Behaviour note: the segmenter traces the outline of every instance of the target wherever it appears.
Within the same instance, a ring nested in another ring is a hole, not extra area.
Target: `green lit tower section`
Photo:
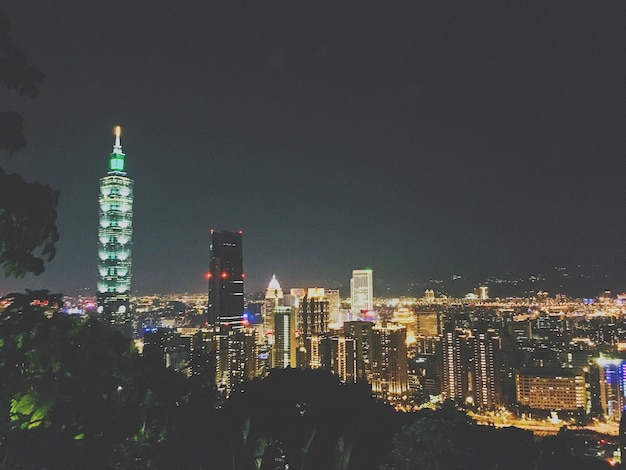
[[[126,323],[130,309],[131,261],[132,231],[133,180],[128,177],[125,171],[125,157],[120,143],[121,127],[117,125],[114,130],[115,138],[115,143],[109,159],[109,170],[106,177],[100,178],[98,245],[98,309],[100,313],[111,315],[111,321],[115,323]]]

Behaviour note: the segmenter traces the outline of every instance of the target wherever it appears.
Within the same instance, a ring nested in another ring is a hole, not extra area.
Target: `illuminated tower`
[[[350,285],[351,291],[352,313],[360,318],[362,312],[373,311],[373,277],[371,269],[365,269],[363,270],[353,270]]]
[[[208,324],[214,324],[236,326],[241,326],[244,307],[244,300],[242,248],[242,231],[235,232],[211,230],[210,261],[210,267],[208,275]]]
[[[115,143],[109,161],[109,170],[106,177],[100,178],[98,245],[98,251],[99,261],[98,265],[99,275],[97,288],[98,292],[98,312],[115,315],[114,322],[123,322],[130,309],[131,259],[132,232],[133,180],[126,176],[124,164],[125,155],[122,151],[120,140],[121,132],[121,126],[116,126],[114,130],[115,136]]]

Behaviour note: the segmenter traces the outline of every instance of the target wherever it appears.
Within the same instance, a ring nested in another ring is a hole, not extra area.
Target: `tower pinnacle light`
[[[114,127],[114,134],[116,137],[114,147],[114,152],[119,149],[119,153],[120,152],[122,151],[120,139],[122,131],[121,125],[120,127],[119,125]]]

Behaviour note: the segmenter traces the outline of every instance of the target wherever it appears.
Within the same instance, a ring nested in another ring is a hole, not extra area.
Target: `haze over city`
[[[98,179],[104,174],[113,143],[112,126],[122,125],[128,175],[135,180],[132,292],[205,292],[210,228],[244,231],[246,292],[261,291],[275,272],[284,285],[347,287],[352,268],[372,267],[378,288],[403,292],[410,283],[464,276],[470,286],[492,276],[516,279],[561,268],[591,276],[587,294],[595,296],[600,288],[624,290],[624,192],[626,40],[624,5],[612,2],[501,2],[473,2],[467,5],[404,3],[386,6],[369,3],[192,3],[183,8],[173,2],[50,3],[21,0],[3,7],[16,43],[24,49],[30,62],[46,74],[37,97],[31,100],[2,89],[4,107],[23,114],[28,145],[14,156],[2,156],[2,167],[60,190],[58,254],[42,276],[2,281],[1,291],[43,288],[69,293],[84,289],[95,294]]]

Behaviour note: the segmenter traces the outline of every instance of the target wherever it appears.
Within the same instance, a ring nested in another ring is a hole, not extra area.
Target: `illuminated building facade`
[[[353,382],[357,382],[357,365],[356,358],[357,340],[349,335],[341,334],[330,337],[330,369],[333,374],[339,377],[340,381],[344,383]]]
[[[97,296],[99,313],[112,315],[112,321],[123,323],[130,310],[131,260],[132,230],[133,202],[133,180],[128,177],[125,170],[125,155],[122,151],[120,139],[121,129],[118,125],[115,129],[115,143],[109,159],[109,170],[106,177],[100,178],[98,245],[98,273]]]
[[[361,312],[372,311],[373,309],[373,275],[371,269],[366,269],[362,270],[353,270],[350,283],[351,295],[351,308],[354,315],[360,316]]]
[[[325,289],[325,295],[329,303],[329,324],[337,327],[341,326],[340,312],[341,302],[340,293],[338,289]]]
[[[464,370],[464,358],[463,349],[465,345],[464,341],[465,337],[462,330],[454,329],[456,330],[448,330],[443,333],[440,345],[441,349],[442,371],[442,389],[441,391],[443,399],[459,399],[463,402],[466,398],[468,388],[467,379],[467,375]]]
[[[492,409],[502,404],[501,378],[502,358],[500,338],[495,330],[480,331],[476,330],[471,331],[456,328],[445,330],[440,342],[441,354],[442,386],[441,392],[444,399],[454,399],[460,401],[466,406],[484,409]]]
[[[210,259],[210,265],[208,275],[208,324],[212,324],[235,326],[241,326],[244,309],[244,281],[242,251],[242,231],[235,232],[211,230]]]
[[[356,321],[344,322],[343,327],[344,333],[356,339],[356,354],[357,375],[359,379],[368,379],[370,368],[370,347],[372,340],[372,330],[374,323],[366,321]]]
[[[610,359],[602,357],[597,361],[600,368],[600,395],[603,412],[609,419],[617,421],[621,419],[622,413],[626,404],[626,359]]]
[[[389,324],[385,325],[376,325],[372,327],[371,360],[371,382],[373,394],[382,399],[391,400],[405,398],[408,392],[408,366],[406,336],[406,327],[398,325]]]
[[[329,319],[329,302],[325,295],[325,290],[322,288],[310,288],[305,290],[305,295],[301,298],[297,298],[297,313],[298,325],[296,338],[299,346],[297,352],[297,363],[299,367],[307,368],[309,367],[316,368],[321,367],[322,362],[320,346],[321,336],[328,331]]]
[[[574,411],[581,409],[585,409],[587,401],[585,376],[583,371],[579,369],[547,368],[528,368],[516,372],[516,387],[517,401],[520,405],[535,409],[555,411],[565,410]]]
[[[279,368],[296,367],[296,325],[295,310],[288,306],[276,306],[272,315],[273,321],[273,328],[274,343],[271,350],[271,362],[272,368]]]
[[[437,312],[430,310],[419,310],[416,312],[417,334],[418,336],[431,337],[437,336],[439,333],[439,316]]]
[[[501,377],[501,367],[502,363],[500,338],[495,331],[489,330],[485,332],[474,331],[467,339],[469,396],[473,405],[481,409],[493,409],[502,404]]]
[[[273,316],[276,307],[283,305],[284,295],[281,287],[274,274],[266,290],[264,302],[262,306],[262,311],[264,331],[265,339],[269,345],[273,344],[275,336],[273,331],[274,327],[274,321]]]
[[[489,294],[488,287],[486,286],[479,286],[478,289],[478,299],[481,300],[488,300],[489,298]]]
[[[219,333],[216,338],[218,342],[217,347],[217,363],[216,384],[220,392],[227,396],[233,391],[234,387],[246,380],[252,380],[256,376],[258,365],[257,332],[255,328],[243,328],[235,326],[220,326]]]

